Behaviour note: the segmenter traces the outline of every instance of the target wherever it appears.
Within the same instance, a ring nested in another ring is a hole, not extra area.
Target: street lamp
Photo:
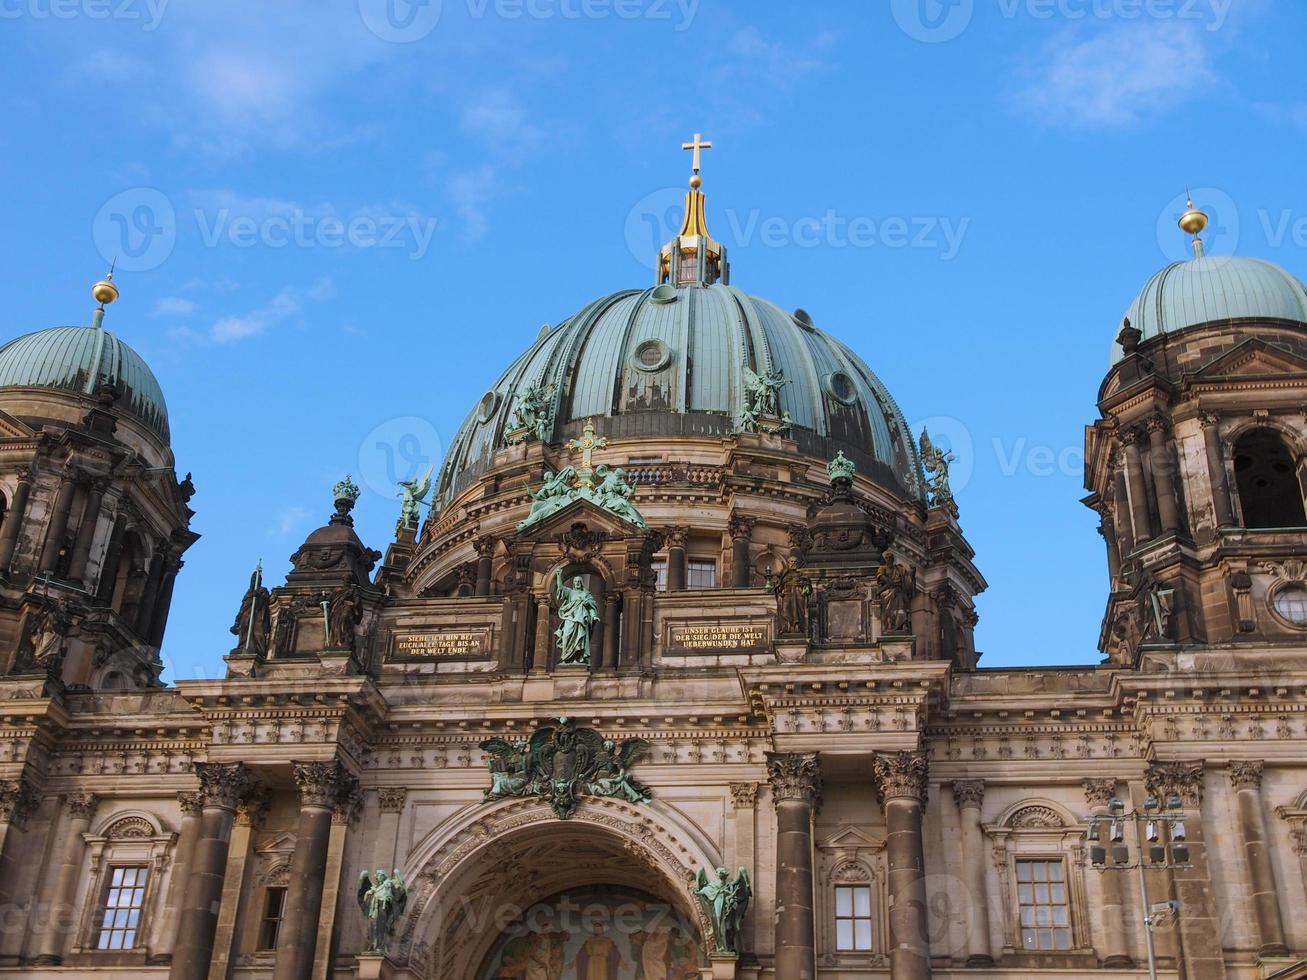
[[[1149,903],[1146,870],[1170,870],[1190,867],[1183,817],[1183,801],[1173,794],[1163,803],[1153,796],[1146,798],[1141,809],[1127,810],[1123,800],[1113,798],[1108,805],[1108,815],[1096,814],[1090,818],[1089,839],[1096,842],[1089,847],[1091,867],[1103,872],[1136,870],[1138,874],[1141,913],[1143,918],[1150,980],[1156,980],[1157,974],[1153,930],[1158,920],[1179,914],[1180,904],[1174,900],[1156,904]],[[1129,849],[1125,841],[1126,823],[1133,824],[1137,858],[1131,863]]]

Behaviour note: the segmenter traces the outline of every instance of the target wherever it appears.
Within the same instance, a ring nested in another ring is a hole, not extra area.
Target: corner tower
[[[1307,634],[1307,516],[1304,508],[1307,456],[1307,287],[1284,269],[1259,259],[1205,256],[1201,237],[1208,217],[1191,202],[1178,224],[1193,240],[1194,257],[1159,270],[1130,305],[1112,349],[1111,366],[1099,392],[1100,419],[1088,427],[1086,437],[1086,503],[1100,514],[1108,557],[1110,593],[1099,644],[1113,661],[1134,665],[1150,651],[1197,644],[1229,644],[1266,649],[1302,644]]]
[[[97,305],[90,326],[55,327],[20,336],[0,347],[0,673],[32,678],[34,686],[104,689],[156,686],[162,667],[159,653],[181,556],[198,537],[190,530],[192,483],[175,475],[165,400],[153,372],[135,351],[103,327],[107,307],[120,296],[111,273],[92,288]]]

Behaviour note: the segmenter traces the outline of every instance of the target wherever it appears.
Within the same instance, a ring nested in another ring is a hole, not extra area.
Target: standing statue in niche
[[[403,915],[407,904],[407,888],[398,868],[389,874],[378,868],[373,879],[365,869],[360,875],[357,890],[357,901],[368,922],[368,939],[366,953],[384,954],[395,926]]]
[[[59,671],[64,651],[65,636],[70,624],[69,617],[60,605],[52,605],[36,611],[32,614],[29,637],[30,646],[28,656],[31,666],[53,675]]]
[[[884,563],[877,571],[876,578],[883,628],[885,634],[904,634],[909,632],[912,599],[915,593],[915,571],[896,561],[893,556],[886,553]]]
[[[810,580],[799,571],[798,564],[794,559],[790,559],[774,586],[777,602],[780,633],[791,635],[807,634],[809,630],[809,604],[813,589]]]
[[[591,665],[591,631],[600,618],[596,599],[586,587],[582,576],[575,576],[571,587],[564,584],[561,570],[556,570],[555,597],[560,624],[556,633],[561,665]]]
[[[363,607],[357,586],[348,586],[339,590],[330,597],[328,608],[328,645],[330,649],[354,650],[356,630],[363,617]]]
[[[399,523],[400,528],[417,529],[420,519],[420,507],[430,489],[433,464],[422,477],[414,480],[399,481],[401,501],[401,515]]]
[[[741,953],[739,942],[741,926],[752,894],[750,877],[746,868],[740,867],[735,879],[731,880],[725,867],[717,867],[714,879],[710,878],[706,870],[701,868],[698,873],[695,892],[699,898],[713,925],[714,940],[717,952]]]

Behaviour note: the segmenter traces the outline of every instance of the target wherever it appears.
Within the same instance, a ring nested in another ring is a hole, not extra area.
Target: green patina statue
[[[717,867],[714,877],[710,877],[706,869],[701,868],[698,873],[695,891],[712,923],[714,943],[718,953],[741,953],[739,942],[741,927],[752,893],[750,877],[745,867],[740,867],[735,879],[731,880],[725,867]]]
[[[365,952],[384,955],[395,926],[403,915],[407,902],[407,887],[398,869],[394,870],[389,874],[378,868],[373,879],[366,869],[360,874],[357,891],[358,904],[368,920],[368,942]]]
[[[650,743],[640,738],[625,739],[619,744],[590,729],[577,727],[573,719],[564,716],[555,724],[543,723],[526,743],[512,743],[500,738],[488,739],[479,745],[487,754],[492,783],[483,796],[487,802],[510,798],[538,797],[548,801],[559,819],[567,819],[575,813],[580,795],[620,798],[632,803],[645,803],[651,799],[650,791],[631,775],[630,768],[650,750]]]
[[[935,446],[930,438],[927,430],[923,428],[920,443],[922,464],[928,475],[928,488],[930,492],[930,502],[932,506],[944,506],[956,513],[956,506],[950,484],[949,467],[954,458],[952,454]]]
[[[548,404],[552,394],[552,387],[544,384],[534,383],[527,387],[518,401],[510,426],[504,437],[504,445],[514,445],[531,440],[546,441],[552,429],[553,417]]]
[[[517,531],[521,532],[547,519],[576,501],[584,499],[642,530],[647,528],[647,523],[631,500],[635,488],[626,482],[624,470],[600,464],[592,470],[592,475],[598,479],[597,485],[579,479],[579,471],[569,464],[556,474],[546,469],[544,483],[538,491],[531,492],[532,505],[528,516],[517,525]]]
[[[418,526],[420,517],[420,507],[430,489],[433,466],[430,466],[423,476],[414,480],[399,481],[401,501],[401,516],[398,526],[415,530]]]
[[[586,588],[584,579],[580,576],[575,576],[571,587],[564,584],[561,570],[556,570],[555,596],[560,625],[556,632],[560,657],[559,662],[563,665],[591,665],[591,632],[599,617],[598,607],[594,595]]]
[[[746,366],[742,367],[744,382],[745,406],[736,420],[736,431],[787,435],[793,424],[788,412],[781,412],[779,405],[779,390],[789,383],[780,369],[769,368],[761,376]]]

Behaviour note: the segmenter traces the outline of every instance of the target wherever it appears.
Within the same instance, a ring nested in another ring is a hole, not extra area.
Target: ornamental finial
[[[675,286],[707,286],[720,281],[729,285],[729,267],[724,246],[712,239],[706,224],[706,200],[701,190],[702,180],[700,173],[702,150],[713,148],[713,142],[702,139],[702,133],[695,133],[693,140],[682,144],[683,150],[692,152],[692,175],[689,182],[690,190],[686,193],[683,222],[678,235],[662,247],[659,258],[657,284]],[[663,297],[662,302],[674,301],[675,293]]]
[[[120,295],[118,287],[113,283],[114,268],[117,263],[113,263],[105,278],[95,283],[92,288],[92,295],[98,304],[93,319],[93,326],[100,327],[104,316],[106,306],[112,304]]]
[[[1187,210],[1179,217],[1178,224],[1182,231],[1192,236],[1192,245],[1195,258],[1203,258],[1204,250],[1204,244],[1200,236],[1209,224],[1209,216],[1201,210],[1195,207],[1193,200],[1186,193],[1187,203]]]

